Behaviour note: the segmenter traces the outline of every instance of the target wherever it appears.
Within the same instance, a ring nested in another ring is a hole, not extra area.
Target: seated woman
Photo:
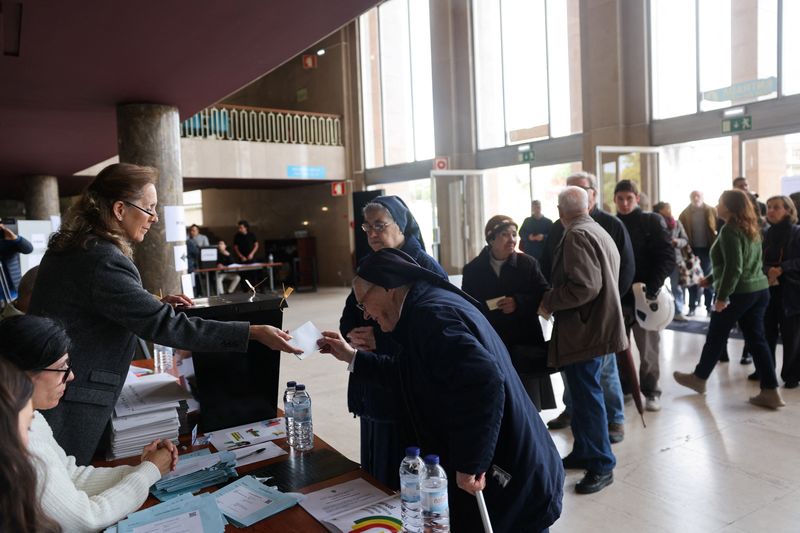
[[[28,376],[13,365],[0,359],[0,432],[3,436],[0,446],[0,488],[0,528],[2,532],[21,531],[31,531],[49,533],[61,532],[57,524],[44,516],[40,509],[36,487],[36,474],[27,452],[29,430],[33,417],[32,397],[33,393],[33,386]],[[6,490],[11,486],[15,490]]]
[[[527,391],[538,410],[555,408],[556,404],[550,379],[546,369],[547,350],[537,312],[542,295],[549,286],[535,258],[516,251],[517,237],[517,224],[509,217],[497,214],[488,221],[484,231],[487,245],[478,256],[463,268],[462,289],[481,303],[485,315],[505,344]]]
[[[76,465],[75,458],[67,455],[57,443],[46,420],[38,411],[50,409],[58,405],[68,383],[74,378],[70,366],[68,350],[70,341],[64,330],[51,319],[29,315],[8,318],[0,323],[0,358],[11,363],[28,375],[33,384],[32,408],[36,411],[30,429],[28,449],[38,478],[41,507],[45,515],[54,520],[66,531],[72,532],[101,530],[115,523],[140,507],[148,495],[149,487],[174,467],[177,461],[177,448],[169,441],[155,441],[144,448],[140,465],[103,468]]]

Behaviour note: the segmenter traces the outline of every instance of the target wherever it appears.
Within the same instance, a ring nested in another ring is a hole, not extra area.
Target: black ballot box
[[[250,341],[247,353],[227,352],[193,352],[196,386],[193,390],[200,404],[200,431],[208,432],[276,417],[279,389],[280,353],[254,341]],[[195,299],[195,306],[183,310],[188,316],[223,321],[244,321],[259,325],[264,324],[282,328],[281,298],[273,294],[234,293],[206,298]]]

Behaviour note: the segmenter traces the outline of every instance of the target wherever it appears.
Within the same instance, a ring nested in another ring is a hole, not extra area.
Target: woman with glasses
[[[364,469],[384,484],[394,489],[399,489],[398,467],[405,454],[405,448],[416,443],[404,441],[401,435],[401,423],[405,409],[400,399],[400,391],[378,386],[372,383],[360,380],[350,373],[348,388],[348,410],[360,418],[361,440],[361,464]],[[362,229],[367,235],[369,245],[373,252],[386,248],[400,249],[411,257],[421,266],[447,279],[447,275],[435,259],[425,252],[423,239],[417,222],[402,199],[396,196],[382,196],[374,199],[363,208],[364,222]],[[390,334],[381,332],[377,322],[360,308],[351,290],[340,320],[340,331],[355,349],[361,349],[382,354],[393,355],[397,354],[397,346],[391,339]]]
[[[38,481],[38,497],[43,513],[68,532],[97,531],[115,523],[137,509],[147,498],[150,486],[176,466],[178,449],[169,441],[155,441],[143,449],[140,465],[109,468],[98,468],[77,465],[74,457],[68,456],[55,440],[51,428],[40,412],[55,409],[74,378],[70,362],[70,341],[64,329],[51,319],[29,315],[11,317],[0,324],[0,358],[26,373],[33,384],[32,398],[33,416],[28,437],[28,448]]]
[[[13,365],[0,358],[0,436],[0,480],[0,528],[2,532],[33,531],[40,533],[56,533],[62,531],[59,526],[45,516],[41,509],[37,489],[37,477],[27,449],[33,416],[32,398],[33,386],[28,376]]]
[[[58,442],[80,465],[88,464],[93,456],[121,390],[132,357],[137,336],[160,344],[193,351],[247,352],[248,340],[257,340],[273,349],[296,353],[287,343],[288,335],[276,328],[244,322],[219,322],[187,317],[184,313],[176,313],[172,306],[191,305],[192,301],[184,295],[169,295],[159,301],[142,287],[140,275],[132,260],[133,244],[142,242],[152,225],[159,222],[155,182],[159,171],[153,168],[121,163],[108,166],[100,172],[69,211],[59,231],[51,237],[48,249],[41,263],[31,302],[30,313],[54,318],[63,323],[72,341],[71,362],[77,376],[57,408],[48,410],[45,415]]]

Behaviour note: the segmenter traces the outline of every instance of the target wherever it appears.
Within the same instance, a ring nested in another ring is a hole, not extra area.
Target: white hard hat
[[[672,322],[675,312],[675,306],[674,299],[670,292],[662,287],[655,299],[651,300],[646,298],[646,291],[645,284],[638,282],[633,284],[632,289],[635,301],[635,312],[636,320],[643,329],[654,331],[659,331],[664,329]]]

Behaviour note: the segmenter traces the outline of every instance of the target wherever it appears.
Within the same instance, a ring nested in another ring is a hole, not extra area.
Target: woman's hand
[[[161,303],[166,303],[174,307],[181,306],[193,306],[193,300],[184,294],[179,294],[177,295],[168,295],[161,298]]]
[[[711,284],[709,280],[705,277],[701,277],[698,282],[698,286],[702,288],[706,288],[710,287]]]
[[[770,285],[774,285],[778,283],[778,279],[782,274],[782,267],[770,267],[767,272],[768,281]]]
[[[497,307],[505,314],[510,314],[515,312],[517,308],[516,303],[513,297],[505,297],[497,302]]]
[[[474,496],[478,490],[483,490],[486,485],[485,472],[477,476],[469,474],[465,474],[461,472],[457,472],[457,476],[456,479],[458,487],[470,494]]]
[[[376,342],[373,328],[370,326],[355,327],[347,334],[347,338],[349,341],[351,346],[357,349],[365,350],[374,352],[376,349]]]
[[[352,362],[356,354],[356,349],[347,342],[338,331],[322,331],[323,337],[317,341],[319,347],[321,352],[333,355],[336,358],[349,364]]]
[[[250,339],[257,341],[267,346],[272,349],[294,354],[302,354],[303,351],[290,345],[287,341],[291,340],[292,336],[281,330],[272,326],[266,325],[250,325]]]
[[[714,304],[714,311],[717,312],[721,312],[723,311],[728,307],[729,303],[728,301],[724,301],[717,299]]]
[[[144,447],[141,457],[141,462],[149,461],[155,465],[159,470],[162,476],[175,469],[177,462],[177,449],[171,441],[167,440],[163,441],[155,440]]]

